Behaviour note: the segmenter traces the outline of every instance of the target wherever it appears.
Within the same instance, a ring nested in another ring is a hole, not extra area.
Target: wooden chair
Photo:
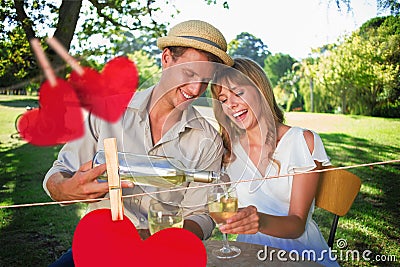
[[[347,213],[350,209],[361,187],[361,181],[358,176],[346,170],[333,170],[331,171],[326,171],[321,173],[319,184],[315,199],[315,205],[334,214],[334,218],[331,227],[328,242],[328,246],[332,249],[339,218]]]

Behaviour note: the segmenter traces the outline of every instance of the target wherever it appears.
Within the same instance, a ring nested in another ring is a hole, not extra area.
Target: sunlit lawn
[[[361,191],[347,216],[340,219],[336,239],[344,238],[347,242],[349,250],[371,250],[373,257],[377,255],[394,255],[398,262],[356,261],[341,261],[341,266],[400,266],[400,196],[399,191],[400,163],[355,168],[350,170],[361,177],[362,183]],[[75,226],[84,212],[85,205],[77,204],[66,207],[55,205],[37,207],[6,209],[0,209],[0,266],[46,266],[57,258],[64,251],[70,247]],[[288,124],[306,127],[314,130],[320,134],[334,165],[339,166],[350,166],[368,163],[400,159],[400,120],[355,116],[350,116],[327,114],[287,113]],[[0,205],[45,202],[51,201],[42,189],[42,179],[54,160],[60,147],[35,147],[11,136],[15,133],[14,124],[15,117],[25,110],[25,106],[36,104],[35,98],[0,96]],[[324,237],[328,234],[332,216],[324,211],[317,209],[314,216],[323,231]],[[220,235],[216,232],[213,238],[220,239]]]

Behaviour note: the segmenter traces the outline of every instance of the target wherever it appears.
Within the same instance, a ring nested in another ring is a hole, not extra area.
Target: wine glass
[[[236,214],[238,207],[238,199],[236,189],[233,187],[228,188],[227,186],[222,184],[220,185],[216,184],[208,193],[208,208],[211,218],[215,221],[218,226],[225,224],[227,219]],[[212,252],[217,258],[226,259],[237,257],[241,253],[240,249],[234,246],[230,246],[227,238],[227,234],[222,233],[223,237],[223,247],[219,249],[214,249]]]
[[[181,207],[177,205],[173,204],[166,203],[155,199],[151,199],[148,214],[148,218],[149,230],[152,235],[161,230],[168,228],[183,228],[183,212]]]

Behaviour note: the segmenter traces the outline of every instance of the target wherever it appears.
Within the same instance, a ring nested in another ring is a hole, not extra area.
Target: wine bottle
[[[181,162],[173,157],[142,155],[125,152],[118,152],[119,169],[119,173],[121,180],[128,180],[138,185],[151,186],[162,188],[170,188],[178,186],[186,182],[195,182],[210,183],[216,181],[220,178],[220,173],[212,171],[202,171],[186,170]],[[105,163],[105,154],[103,150],[99,150],[96,154],[93,160],[93,167]],[[98,181],[107,181],[107,174],[106,172],[98,178]]]

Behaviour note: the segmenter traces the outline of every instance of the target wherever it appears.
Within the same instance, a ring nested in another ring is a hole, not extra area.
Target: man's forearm
[[[62,201],[67,200],[65,197],[61,188],[61,183],[66,179],[71,177],[71,175],[67,173],[64,173],[58,172],[53,174],[52,174],[47,181],[46,186],[49,192],[52,199],[56,201]]]
[[[183,228],[193,233],[197,236],[202,240],[203,240],[204,236],[204,234],[200,226],[195,222],[191,220],[184,220],[184,223]]]

